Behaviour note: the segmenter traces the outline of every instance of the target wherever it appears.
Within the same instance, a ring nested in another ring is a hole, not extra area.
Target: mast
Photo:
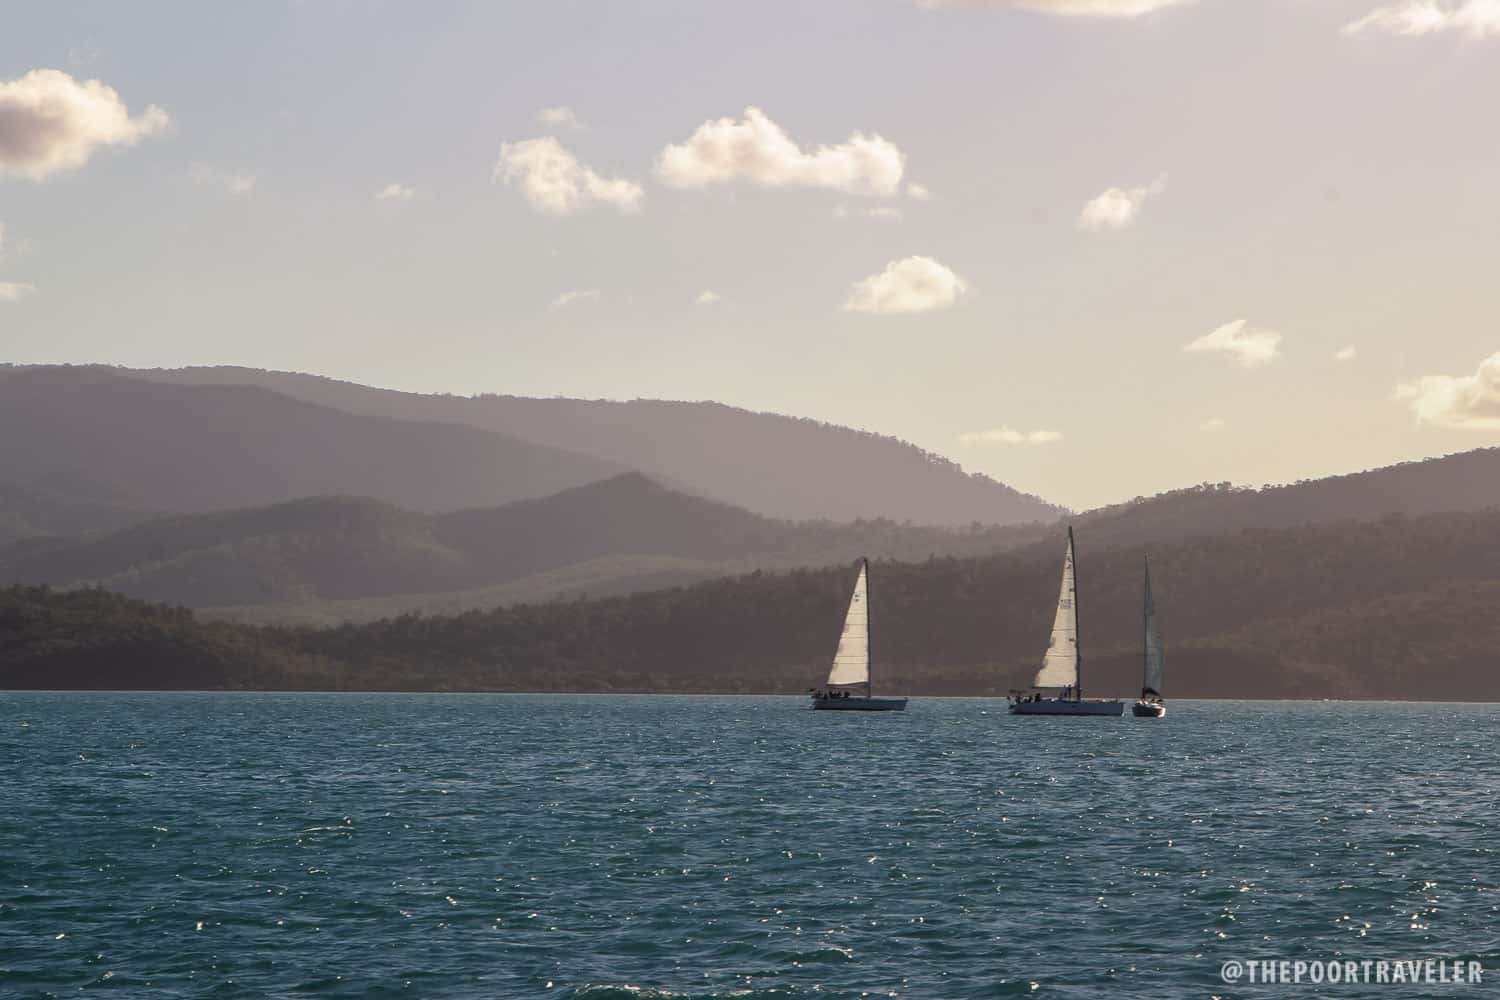
[[[1082,663],[1081,646],[1081,622],[1078,612],[1079,608],[1077,583],[1078,571],[1072,525],[1068,527],[1068,548],[1073,567],[1072,584],[1072,597],[1074,609],[1074,630],[1075,674],[1074,697],[1075,701],[1082,701],[1081,667]]]
[[[1151,594],[1149,576],[1149,555],[1143,555],[1144,569],[1144,592],[1142,612],[1143,629],[1142,633],[1143,643],[1143,673],[1142,695],[1144,699],[1149,671],[1150,644],[1149,639]]]
[[[870,634],[870,614],[871,606],[869,572],[869,561],[867,557],[862,557],[862,573],[865,578],[866,649],[866,698],[872,697],[873,693],[871,669],[873,662],[869,638]]]

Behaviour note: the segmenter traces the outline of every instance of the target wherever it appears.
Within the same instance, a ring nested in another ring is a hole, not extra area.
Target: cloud
[[[26,283],[0,282],[0,303],[12,303],[36,292],[36,286]]]
[[[568,290],[555,298],[550,305],[554,309],[560,309],[578,303],[596,301],[600,298],[601,292],[597,289]]]
[[[932,197],[929,190],[926,186],[916,183],[908,183],[906,187],[906,192],[907,196],[916,200],[928,200]]]
[[[416,196],[415,188],[397,183],[389,183],[374,195],[375,199],[383,201],[389,200],[402,201],[410,200]]]
[[[1500,430],[1500,351],[1482,360],[1474,374],[1457,376],[1427,375],[1397,386],[1393,397],[1407,403],[1419,422],[1445,428],[1475,430]]]
[[[39,68],[13,80],[0,82],[0,174],[12,174],[40,181],[51,174],[83,166],[97,149],[103,146],[129,146],[168,127],[169,117],[163,109],[153,105],[133,119],[116,91],[97,80],[79,81],[63,71]]]
[[[893,196],[899,192],[906,158],[897,146],[878,135],[853,132],[845,143],[805,151],[759,109],[750,106],[741,121],[725,117],[703,123],[685,143],[666,146],[657,158],[656,173],[663,182],[678,188],[696,188],[743,178],[767,187],[822,187],[850,194]]]
[[[887,206],[877,206],[865,210],[864,214],[868,217],[873,218],[891,221],[900,221],[903,217],[902,213],[897,209]]]
[[[1346,362],[1354,359],[1357,354],[1357,350],[1354,346],[1350,345],[1337,350],[1333,355],[1334,360],[1341,362]]]
[[[1500,34],[1500,0],[1403,0],[1377,8],[1365,16],[1344,26],[1344,34],[1357,34],[1371,29],[1399,35],[1424,35],[1450,31],[1462,32],[1475,39]]]
[[[536,113],[535,118],[538,123],[549,127],[579,130],[586,128],[585,124],[579,119],[571,107],[565,106],[543,108]]]
[[[527,199],[536,210],[549,214],[567,215],[598,203],[608,204],[623,212],[637,211],[644,190],[633,181],[603,177],[582,163],[553,136],[502,144],[499,160],[494,169],[494,177],[508,184],[517,179]]]
[[[1240,319],[1223,325],[1186,345],[1184,349],[1191,352],[1226,353],[1242,366],[1253,367],[1267,364],[1279,355],[1279,344],[1283,335],[1272,330],[1250,327],[1246,320]]]
[[[711,305],[721,301],[721,296],[717,293],[711,290],[703,290],[694,300],[697,305]]]
[[[1166,177],[1162,174],[1151,185],[1129,189],[1111,187],[1087,203],[1080,212],[1077,221],[1077,228],[1085,230],[1121,229],[1131,225],[1139,214],[1147,198],[1160,193],[1165,189]]]
[[[919,313],[951,307],[967,289],[965,282],[949,268],[934,259],[923,256],[913,256],[889,263],[883,271],[855,283],[843,306],[844,310],[883,315]]]
[[[1017,8],[1065,16],[1136,17],[1171,7],[1193,2],[1193,0],[916,0],[918,6],[927,9],[967,7]]]
[[[195,185],[216,187],[234,196],[247,196],[253,193],[257,178],[251,174],[224,170],[201,163],[192,165],[190,172],[191,179]]]
[[[1002,426],[996,429],[960,434],[958,439],[963,446],[1023,445],[1036,446],[1054,443],[1063,439],[1062,433],[1054,430],[1039,430],[1024,432]]]
[[[1227,426],[1225,421],[1221,418],[1217,417],[1211,417],[1201,422],[1199,426],[1200,431],[1211,433],[1219,431],[1223,429]]]

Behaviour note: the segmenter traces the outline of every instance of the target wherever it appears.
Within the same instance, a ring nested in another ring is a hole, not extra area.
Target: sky
[[[308,372],[411,391],[714,400],[893,434],[1048,500],[1081,509],[1202,482],[1285,483],[1500,443],[1500,5],[1500,0],[833,0],[803,2],[302,3],[9,3],[0,44],[0,361],[170,367],[227,363]]]

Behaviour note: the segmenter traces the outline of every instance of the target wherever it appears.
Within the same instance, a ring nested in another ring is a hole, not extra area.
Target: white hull
[[[1163,702],[1137,701],[1132,707],[1132,714],[1137,717],[1163,717],[1166,713],[1166,707]]]
[[[1010,705],[1010,714],[1023,715],[1052,716],[1122,716],[1124,705],[1118,700],[1090,699],[1081,700],[1054,698],[1045,698],[1037,700],[1013,701]]]

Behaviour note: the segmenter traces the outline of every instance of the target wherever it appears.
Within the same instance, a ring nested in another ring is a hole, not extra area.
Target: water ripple
[[[7,808],[0,811],[0,995],[43,998],[99,987],[155,997],[573,997],[578,998],[1201,997],[1223,992],[1218,967],[1226,959],[1458,957],[1500,966],[1500,844],[1493,815],[1500,770],[1500,712],[1494,706],[1174,703],[1168,720],[1015,720],[994,700],[920,699],[902,716],[809,713],[799,699],[506,696],[0,694],[0,758]]]

